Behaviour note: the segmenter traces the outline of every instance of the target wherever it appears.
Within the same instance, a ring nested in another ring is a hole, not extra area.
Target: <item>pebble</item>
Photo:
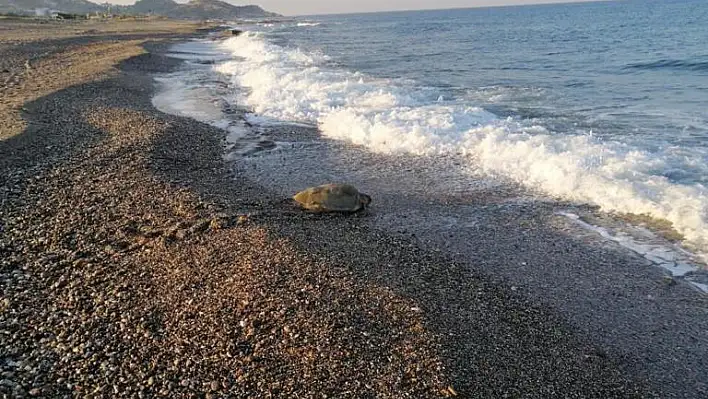
[[[617,396],[636,390],[623,379],[565,367],[575,353],[560,336],[553,337],[553,368],[536,367],[507,370],[481,349],[494,348],[495,354],[520,353],[529,346],[538,353],[551,353],[541,326],[517,323],[512,335],[494,343],[494,323],[485,324],[470,346],[461,345],[429,327],[437,316],[434,298],[420,312],[418,291],[399,290],[423,275],[395,275],[415,259],[431,281],[448,275],[446,260],[416,252],[414,244],[395,242],[366,229],[365,223],[283,213],[268,200],[260,201],[262,190],[236,173],[226,181],[226,166],[221,162],[223,133],[208,125],[159,113],[151,106],[150,89],[154,79],[146,73],[180,64],[149,54],[122,61],[128,72],[62,90],[32,102],[32,122],[44,127],[30,136],[18,136],[18,147],[10,151],[0,142],[0,187],[15,187],[12,195],[0,190],[0,215],[4,229],[0,235],[0,276],[3,286],[2,341],[5,357],[22,357],[23,363],[11,380],[3,375],[0,386],[16,387],[15,381],[40,381],[43,397],[86,396],[107,380],[113,384],[101,393],[117,397],[152,396],[156,391],[167,397],[187,396],[184,389],[206,381],[211,392],[228,389],[231,397],[271,397],[272,380],[280,382],[278,397],[306,397],[328,392],[331,397],[346,389],[351,397],[436,397],[454,383],[460,397],[476,396],[465,391],[477,388],[452,379],[463,374],[456,362],[475,370],[498,372],[491,378],[475,375],[481,390],[500,392],[505,371],[517,376],[528,372],[528,381],[514,381],[520,390],[550,392],[535,384],[536,378],[562,381],[552,389],[578,397],[578,390],[609,386]],[[80,54],[88,49],[77,46],[73,69],[90,59],[92,67],[127,51],[143,52],[141,48],[102,47],[101,57]],[[225,229],[202,239],[227,210],[242,228]],[[490,299],[481,295],[458,305],[473,315],[478,301]],[[12,51],[36,52],[45,47],[39,42]],[[589,370],[614,370],[611,362],[600,361]],[[279,325],[285,333],[298,332],[294,339],[278,337]],[[33,73],[41,76],[42,61],[33,63]],[[39,340],[51,332],[57,338],[45,344]],[[171,229],[186,220],[196,223]],[[179,178],[182,188],[168,183]],[[0,53],[2,63],[12,54]],[[543,323],[545,314],[533,322]]]

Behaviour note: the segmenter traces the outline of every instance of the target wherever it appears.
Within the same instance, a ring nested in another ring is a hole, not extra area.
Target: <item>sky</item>
[[[268,11],[290,16],[295,15],[331,14],[342,13],[373,12],[383,11],[404,10],[433,9],[462,8],[526,4],[557,3],[592,1],[597,0],[357,0],[353,1],[349,0],[222,0],[237,5],[256,4]],[[136,0],[107,0],[116,4],[133,4]],[[91,0],[100,4],[106,0]],[[176,0],[182,4],[188,0]]]

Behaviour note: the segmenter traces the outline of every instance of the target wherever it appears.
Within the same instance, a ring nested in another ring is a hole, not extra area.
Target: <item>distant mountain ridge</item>
[[[146,14],[164,16],[177,19],[212,19],[229,20],[243,18],[257,18],[276,17],[280,15],[264,10],[256,5],[237,6],[220,0],[191,0],[185,4],[179,4],[172,0],[139,0],[133,5],[127,6],[93,3],[86,0],[0,0],[0,12],[11,12],[19,14],[35,14],[42,10],[49,10],[69,13],[84,14],[97,12],[119,14]]]
[[[100,12],[105,9],[101,5],[84,0],[0,0],[0,11],[6,13],[10,12],[18,14],[34,14],[39,10],[51,10],[69,13],[83,13]]]
[[[226,2],[218,0],[191,0],[185,4],[179,4],[172,0],[139,0],[132,6],[125,6],[120,8],[126,10],[130,13],[149,14],[160,15],[178,19],[226,19],[275,17],[280,15],[263,10],[261,7],[254,5],[236,6]]]

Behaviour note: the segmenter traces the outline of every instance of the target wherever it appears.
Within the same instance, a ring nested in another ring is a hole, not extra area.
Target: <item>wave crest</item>
[[[636,63],[627,65],[624,69],[639,70],[654,70],[663,69],[680,70],[702,72],[708,72],[708,61],[688,60],[662,59],[660,60],[643,63]]]
[[[325,136],[348,141],[382,153],[437,154],[463,154],[468,156],[472,167],[494,175],[501,175],[533,188],[571,200],[594,203],[609,211],[649,215],[670,221],[689,243],[704,252],[708,252],[708,189],[701,184],[689,185],[676,184],[654,171],[670,169],[672,160],[670,154],[651,154],[619,142],[599,142],[588,136],[556,134],[530,122],[511,118],[504,119],[462,100],[439,102],[440,94],[418,87],[398,84],[391,79],[378,79],[348,70],[329,68],[325,55],[308,53],[271,44],[260,35],[249,33],[223,42],[222,47],[238,58],[215,67],[218,71],[230,76],[234,84],[248,89],[239,100],[259,114],[275,119],[317,123]]]

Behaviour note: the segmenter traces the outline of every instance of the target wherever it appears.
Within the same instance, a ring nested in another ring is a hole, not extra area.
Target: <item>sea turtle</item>
[[[296,194],[293,199],[304,209],[316,212],[356,212],[366,208],[371,201],[371,197],[367,194],[361,193],[354,187],[348,184],[338,184],[334,183],[308,188]]]

